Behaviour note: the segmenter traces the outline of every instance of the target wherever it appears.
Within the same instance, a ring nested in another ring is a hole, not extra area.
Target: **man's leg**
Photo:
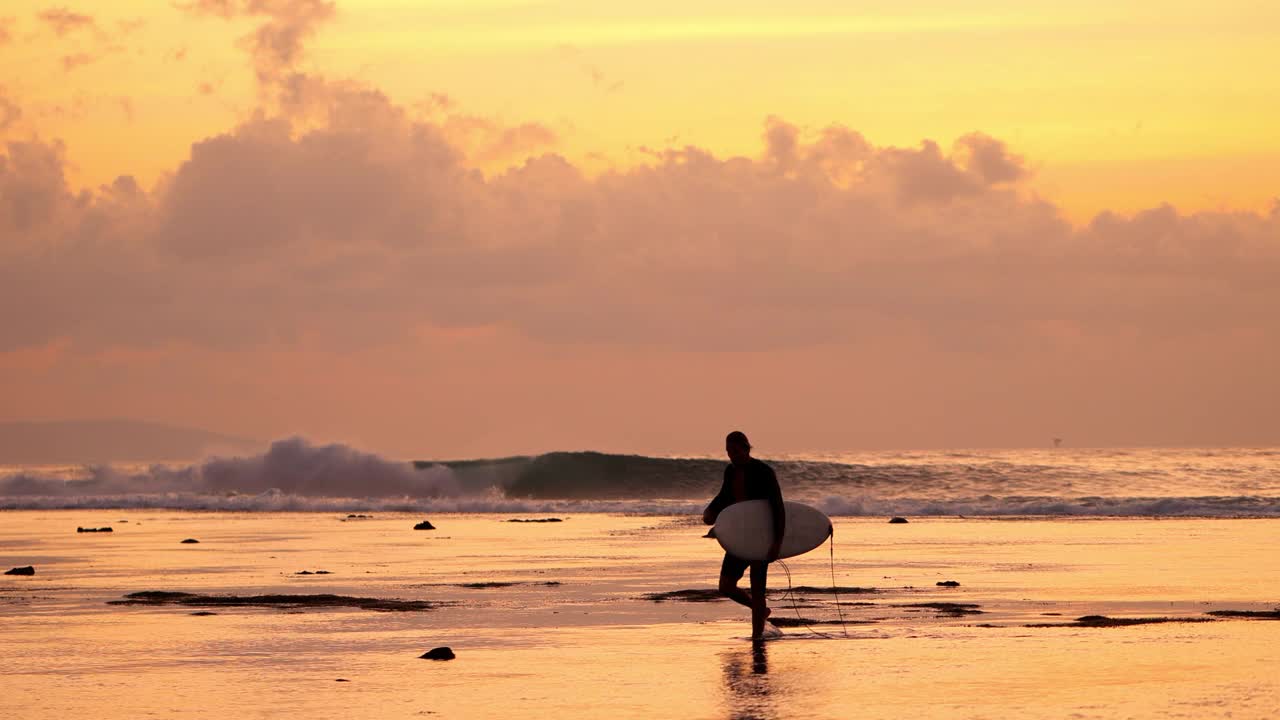
[[[770,614],[766,601],[767,569],[767,562],[756,562],[750,564],[751,598],[753,638],[758,639],[763,636],[765,620]]]
[[[734,601],[748,607],[752,607],[751,597],[743,590],[736,585],[748,568],[749,563],[727,553],[726,553],[722,565],[719,581],[719,592]]]

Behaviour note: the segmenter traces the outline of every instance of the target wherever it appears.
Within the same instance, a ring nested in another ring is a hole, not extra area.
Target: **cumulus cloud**
[[[971,133],[956,140],[955,153],[968,171],[975,174],[988,184],[1015,182],[1024,178],[1028,174],[1023,157],[1011,153],[1004,142],[981,133]]]
[[[590,78],[593,88],[605,94],[611,94],[620,91],[624,86],[624,81],[611,78],[597,65],[586,60],[586,54],[582,49],[572,45],[561,45],[556,49],[560,56],[574,65],[577,69]]]
[[[269,80],[294,67],[302,52],[303,42],[313,34],[319,25],[334,15],[334,3],[319,0],[255,0],[248,4],[248,11],[255,14],[262,14],[268,16],[268,21],[258,28],[247,42],[257,65],[260,80]]]
[[[193,0],[192,2],[178,3],[177,7],[189,13],[196,14],[210,15],[226,19],[230,19],[242,12],[243,3],[233,0]]]
[[[98,61],[109,54],[125,52],[126,48],[112,38],[93,16],[60,7],[45,9],[37,14],[37,18],[49,27],[58,38],[66,38],[84,32],[91,32],[88,42],[77,37],[67,42],[74,44],[74,51],[60,55],[59,62],[64,72],[70,72]],[[127,20],[114,23],[116,39],[132,34],[145,24],[139,20]]]
[[[285,117],[257,116],[230,132],[196,143],[186,161],[153,193],[126,178],[92,193],[74,194],[65,183],[61,148],[36,142],[10,143],[0,162],[0,225],[31,240],[9,248],[3,290],[6,318],[5,350],[68,336],[86,344],[186,342],[216,347],[248,346],[305,336],[335,345],[391,343],[424,322],[444,327],[502,327],[552,343],[662,346],[700,350],[795,347],[910,333],[948,347],[1005,348],[1070,327],[1090,333],[1252,331],[1275,337],[1263,309],[1280,306],[1280,290],[1265,280],[1280,271],[1280,213],[1197,213],[1158,208],[1129,217],[1103,215],[1085,228],[1073,229],[1050,204],[1018,187],[1027,167],[998,140],[975,134],[958,140],[949,154],[931,140],[914,147],[880,147],[842,126],[808,134],[776,117],[766,124],[760,156],[724,158],[694,146],[667,150],[646,165],[590,177],[558,154],[543,154],[489,178],[474,170],[444,124],[415,120],[379,92],[331,86],[310,107],[324,107],[322,123],[301,129]]]
[[[454,113],[446,116],[440,122],[442,132],[449,142],[458,148],[472,164],[484,167],[521,161],[539,152],[553,148],[559,140],[557,133],[541,123],[526,122],[515,126],[507,126],[479,116]]]
[[[94,62],[100,57],[90,53],[73,53],[62,57],[62,66],[64,71],[70,71]]]
[[[11,240],[3,246],[10,251],[24,250],[39,255],[40,249],[33,236],[42,233],[50,233],[47,237],[53,239],[60,235],[65,221],[74,221],[78,215],[76,198],[68,190],[64,173],[66,160],[64,147],[59,143],[45,143],[37,141],[15,141],[6,143],[5,152],[0,158],[0,226],[5,229],[5,237]]]
[[[145,19],[139,18],[118,20],[115,25],[121,35],[126,36],[131,35],[147,27],[148,23]]]
[[[249,17],[261,19],[261,24],[250,34],[242,39],[242,44],[250,53],[259,82],[266,86],[279,82],[295,69],[303,54],[304,43],[313,36],[319,27],[335,15],[335,3],[325,0],[196,0],[178,6],[189,13],[214,16],[226,19]]]
[[[0,85],[0,134],[2,134],[17,122],[22,116],[22,112],[21,108],[14,100],[7,96],[6,89]]]
[[[61,56],[61,64],[64,72],[71,72],[88,65],[95,63],[112,54],[125,52],[125,46],[117,44],[100,45],[91,51],[71,53]]]
[[[54,7],[38,12],[37,17],[51,28],[58,37],[63,37],[69,34],[80,30],[97,29],[97,24],[93,17],[89,15],[72,11],[65,8]]]

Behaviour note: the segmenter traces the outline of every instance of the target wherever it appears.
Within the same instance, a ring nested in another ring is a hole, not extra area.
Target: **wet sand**
[[[353,521],[338,513],[214,513],[92,510],[0,512],[0,570],[32,564],[34,577],[0,576],[2,717],[32,718],[172,716],[223,718],[502,717],[531,713],[557,717],[998,718],[1271,718],[1280,704],[1280,621],[1280,561],[1273,559],[1277,520],[1169,519],[918,519],[892,526],[882,518],[837,518],[833,572],[828,548],[794,559],[770,572],[771,603],[784,637],[754,648],[745,609],[713,596],[720,550],[692,518],[571,514],[558,523],[510,523],[504,514],[432,515],[433,531],[413,531],[422,516],[383,513]],[[436,646],[450,646],[458,657],[445,663],[417,658]],[[142,604],[116,604],[139,592],[190,593],[186,596],[145,596]],[[113,527],[113,533],[77,534],[76,527]]]

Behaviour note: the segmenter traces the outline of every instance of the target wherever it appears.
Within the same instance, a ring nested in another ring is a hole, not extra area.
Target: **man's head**
[[[747,437],[743,432],[734,430],[726,436],[726,452],[731,461],[735,464],[739,464],[749,459],[750,455],[751,445]]]

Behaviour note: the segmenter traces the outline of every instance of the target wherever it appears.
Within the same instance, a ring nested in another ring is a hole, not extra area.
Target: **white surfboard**
[[[714,526],[715,538],[727,552],[745,560],[754,561],[764,560],[773,539],[772,514],[767,500],[751,500],[733,504],[721,511]],[[829,518],[818,509],[798,502],[785,501],[786,525],[779,558],[793,557],[810,551],[820,546],[832,534],[832,525]]]

